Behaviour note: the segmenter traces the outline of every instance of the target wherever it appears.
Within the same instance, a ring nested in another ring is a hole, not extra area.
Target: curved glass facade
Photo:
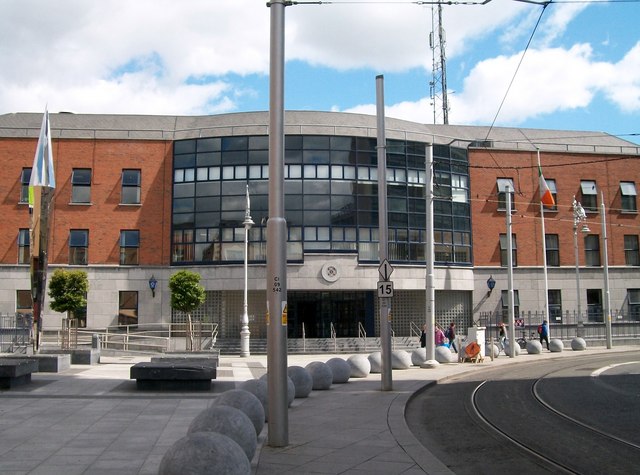
[[[266,263],[266,221],[268,217],[268,136],[231,136],[174,141],[172,231],[172,265],[242,263],[244,248],[244,226],[247,184],[250,192],[251,216],[255,224],[249,232],[249,261]],[[342,252],[357,254],[360,262],[378,261],[378,179],[376,138],[308,135],[286,135],[285,140],[285,216],[288,227],[287,257],[290,262],[302,262],[305,253]],[[425,143],[387,139],[387,196],[389,236],[389,260],[398,263],[424,263],[426,210],[425,191]],[[434,230],[436,263],[444,265],[472,265],[468,162],[466,149],[434,144]]]

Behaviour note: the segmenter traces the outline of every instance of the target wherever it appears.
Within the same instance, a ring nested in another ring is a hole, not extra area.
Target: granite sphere
[[[411,361],[414,366],[419,366],[426,361],[426,348],[417,348],[412,351],[411,356]]]
[[[564,344],[562,340],[558,339],[551,339],[549,343],[549,348],[551,352],[562,352],[564,348]]]
[[[251,421],[254,426],[257,435],[260,434],[264,426],[265,416],[264,407],[258,398],[253,394],[245,390],[239,389],[232,389],[224,392],[213,400],[213,405],[222,405],[234,407],[244,412]]]
[[[251,475],[251,464],[245,453],[237,443],[225,435],[214,432],[196,432],[176,441],[163,456],[158,471],[159,475],[203,475],[210,474],[213,466],[217,473],[229,475]]]
[[[542,346],[540,342],[536,340],[528,340],[526,343],[526,350],[528,354],[540,354],[542,351]]]
[[[448,347],[444,346],[437,346],[435,349],[435,360],[440,363],[450,363],[454,361],[454,355]]]
[[[583,338],[579,337],[575,337],[571,342],[571,346],[572,350],[577,351],[582,351],[586,350],[587,345],[585,340]]]
[[[268,390],[266,381],[259,379],[251,379],[244,382],[239,385],[239,389],[241,389],[249,392],[256,396],[261,403],[263,407],[265,414],[265,421],[268,420]]]
[[[333,376],[332,382],[335,384],[347,383],[350,377],[351,373],[351,368],[349,364],[342,358],[336,357],[329,359],[326,363],[331,369]]]
[[[510,346],[507,341],[504,347],[504,349],[505,355],[510,356],[511,356],[511,351]],[[517,343],[513,346],[515,347],[514,354],[515,356],[520,355],[521,351],[521,349],[518,343]]]
[[[206,409],[196,416],[188,428],[187,434],[191,434],[199,432],[214,432],[226,435],[238,444],[242,449],[250,461],[252,459],[257,447],[257,438],[254,426],[248,416],[240,410],[233,407],[222,405],[215,405]]]
[[[289,376],[287,376],[287,395],[288,407],[290,407],[295,398],[295,386],[293,382]],[[267,389],[268,387],[268,373],[266,373],[260,377],[260,380],[263,380],[266,384],[267,382]]]
[[[370,363],[370,373],[381,373],[382,369],[382,356],[380,351],[370,353],[368,356],[368,359]]]
[[[408,369],[411,365],[411,355],[407,351],[403,350],[393,350],[391,355],[392,357],[392,369],[401,369],[399,370]]]
[[[371,364],[367,356],[361,354],[357,354],[349,357],[347,361],[350,366],[351,370],[351,377],[356,378],[363,378],[368,376],[371,370]]]
[[[287,370],[288,376],[294,384],[295,392],[295,398],[304,398],[308,397],[312,390],[313,386],[313,380],[311,375],[307,369],[300,366],[290,366]]]
[[[312,390],[326,390],[330,389],[333,380],[333,376],[331,368],[327,364],[323,362],[317,361],[309,363],[306,367],[312,377],[313,383]]]
[[[499,347],[495,344],[491,345],[492,344],[487,344],[485,347],[485,356],[493,356],[493,358],[497,358],[499,355],[500,351]]]

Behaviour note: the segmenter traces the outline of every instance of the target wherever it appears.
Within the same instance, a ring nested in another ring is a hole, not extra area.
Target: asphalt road
[[[454,378],[427,389],[413,398],[406,407],[405,416],[409,427],[419,441],[456,474],[495,474],[502,470],[524,474],[555,473],[616,474],[638,473],[640,462],[640,352],[591,355],[585,352],[584,357],[505,366],[497,370],[489,370]],[[529,449],[543,456],[532,455]]]

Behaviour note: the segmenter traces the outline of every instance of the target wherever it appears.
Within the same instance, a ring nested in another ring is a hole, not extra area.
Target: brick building
[[[603,297],[600,191],[605,195],[612,310],[635,316],[640,299],[636,187],[640,174],[637,164],[640,146],[600,133],[430,125],[387,119],[387,166],[389,233],[389,259],[394,266],[393,331],[405,336],[425,318],[425,153],[431,143],[434,157],[434,214],[436,317],[440,323],[455,321],[463,329],[484,312],[503,310],[506,285],[504,185],[513,186],[514,283],[520,311],[544,311],[543,261],[536,147],[540,152],[542,169],[556,196],[557,210],[545,210],[550,306],[553,315],[576,309],[572,196],[584,204],[590,232],[579,240],[583,309],[595,318]],[[81,268],[88,272],[90,284],[85,324],[95,329],[123,323],[154,324],[180,320],[169,306],[168,278],[178,267],[200,272],[208,298],[195,317],[218,324],[222,338],[238,336],[242,309],[245,194],[249,186],[253,222],[249,243],[249,311],[252,336],[265,336],[265,278],[268,171],[268,113],[243,113],[198,117],[51,114],[51,122],[56,180],[49,254],[50,267]],[[378,334],[377,269],[377,174],[375,117],[343,113],[287,112],[285,128],[285,202],[287,225],[289,336],[328,336],[332,328],[341,336],[354,336],[361,325],[369,335]],[[25,193],[41,120],[41,114],[9,114],[0,116],[0,199],[4,233],[0,234],[0,313],[29,312],[28,211]],[[45,308],[44,327],[59,328],[62,315]],[[159,282],[155,294],[148,288],[151,276]],[[488,293],[487,278],[495,279],[496,289]]]

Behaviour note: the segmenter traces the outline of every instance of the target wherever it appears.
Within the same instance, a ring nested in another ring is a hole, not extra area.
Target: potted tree
[[[188,350],[194,350],[193,322],[191,313],[201,305],[205,299],[205,292],[204,288],[200,283],[200,275],[194,272],[185,270],[181,270],[171,276],[169,280],[169,287],[171,294],[171,305],[172,309],[184,312],[187,316],[186,338]]]
[[[77,337],[72,339],[72,335],[76,335],[77,323],[76,313],[81,309],[86,307],[87,302],[86,298],[89,288],[88,277],[86,271],[76,270],[68,270],[58,269],[54,271],[49,282],[49,288],[50,306],[54,311],[67,313],[62,322],[62,327],[63,333],[62,346],[65,350],[77,344]]]

